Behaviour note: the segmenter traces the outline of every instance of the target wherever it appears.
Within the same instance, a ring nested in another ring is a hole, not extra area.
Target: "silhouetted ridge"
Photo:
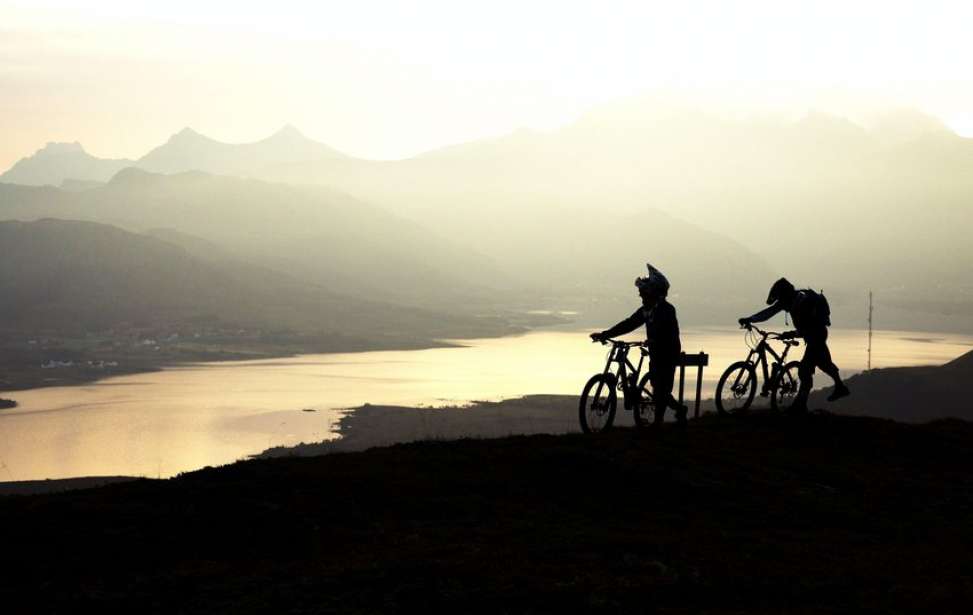
[[[223,249],[214,254],[205,240],[174,231],[155,232],[155,236],[132,233],[109,225],[72,220],[44,219],[31,222],[0,221],[0,243],[5,251],[0,266],[0,327],[25,330],[97,331],[125,323],[151,326],[163,323],[186,323],[201,318],[212,322],[239,323],[307,332],[336,334],[367,341],[382,337],[389,346],[415,345],[440,337],[454,337],[477,330],[486,334],[509,329],[498,320],[467,318],[350,297],[280,272],[242,262]]]
[[[945,364],[943,367],[961,370],[968,371],[969,375],[973,375],[973,351],[970,351]]]
[[[188,171],[170,174],[149,172],[135,167],[126,167],[114,175],[108,183],[109,186],[118,187],[148,187],[174,185],[194,181],[205,180],[213,175],[199,171]]]
[[[968,392],[968,383],[973,380],[973,350],[941,366],[921,366],[874,369],[851,377],[847,382],[853,395],[840,403],[840,411],[847,413],[890,418],[901,421],[920,422],[949,418],[973,420],[973,405]],[[824,403],[822,399],[831,389],[813,393],[812,400],[816,400],[814,407]]]

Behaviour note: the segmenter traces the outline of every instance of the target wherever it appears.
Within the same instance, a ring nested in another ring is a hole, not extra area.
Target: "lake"
[[[114,377],[89,385],[32,390],[2,394],[17,401],[20,407],[0,412],[0,481],[103,475],[132,475],[166,477],[205,466],[229,463],[273,446],[335,438],[332,430],[343,409],[364,404],[442,405],[508,398],[534,393],[578,394],[589,375],[603,368],[606,348],[588,341],[584,331],[543,330],[513,337],[462,341],[463,347],[421,350],[309,355],[271,360],[196,364],[152,373]],[[873,340],[873,367],[941,364],[973,348],[972,336],[920,332],[878,331]],[[682,331],[685,352],[707,351],[712,360],[704,375],[704,397],[710,396],[724,367],[747,354],[741,330],[693,328]],[[836,363],[848,374],[865,369],[866,337],[862,330],[832,330],[831,344]],[[687,375],[687,392],[693,386]]]

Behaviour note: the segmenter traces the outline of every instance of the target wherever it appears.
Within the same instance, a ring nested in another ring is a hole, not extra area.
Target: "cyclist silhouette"
[[[827,401],[833,401],[849,395],[850,391],[841,379],[838,368],[833,361],[827,344],[828,328],[830,324],[830,309],[824,296],[809,289],[798,290],[785,278],[780,278],[771,287],[767,300],[769,307],[749,317],[740,318],[738,322],[744,327],[753,323],[765,321],[782,311],[786,311],[791,315],[796,330],[782,334],[781,339],[800,337],[805,339],[805,352],[800,364],[799,376],[800,380],[799,390],[791,407],[792,412],[807,412],[807,401],[813,382],[813,376],[816,366],[834,380],[834,390]]]
[[[646,341],[650,360],[649,373],[655,407],[654,426],[662,424],[667,406],[674,409],[680,426],[685,426],[687,418],[687,408],[677,403],[672,397],[675,372],[681,353],[681,346],[676,310],[666,299],[669,288],[669,282],[662,273],[647,263],[649,276],[636,278],[635,283],[643,304],[629,317],[607,330],[590,334],[592,340],[599,341],[628,333],[644,324],[646,328]]]

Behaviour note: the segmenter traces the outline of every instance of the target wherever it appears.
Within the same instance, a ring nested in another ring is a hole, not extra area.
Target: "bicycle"
[[[751,349],[746,359],[731,364],[722,375],[717,386],[715,401],[718,412],[722,415],[730,415],[745,412],[753,402],[756,393],[757,375],[757,365],[761,367],[764,384],[761,389],[761,397],[769,396],[771,409],[775,411],[788,407],[800,388],[799,371],[800,361],[785,362],[790,349],[799,345],[798,341],[782,338],[780,333],[764,331],[753,325],[744,325],[746,345]],[[776,340],[784,342],[784,351],[779,355],[771,346],[767,340]],[[772,364],[768,359],[768,355],[773,359]]]
[[[649,386],[649,373],[639,376],[648,351],[642,342],[627,342],[611,339],[600,341],[604,345],[612,343],[603,372],[592,376],[584,387],[579,406],[579,420],[583,433],[596,433],[606,431],[612,427],[616,413],[617,399],[616,389],[622,391],[625,409],[632,411],[636,427],[646,427],[651,423],[654,409],[653,399]],[[628,358],[628,352],[635,347],[641,348],[637,367]],[[612,371],[613,364],[618,364],[617,371]]]

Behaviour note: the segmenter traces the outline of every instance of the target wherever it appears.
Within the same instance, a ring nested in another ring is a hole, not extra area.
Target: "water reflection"
[[[272,446],[327,439],[342,409],[363,404],[438,405],[514,397],[530,393],[577,394],[589,375],[602,367],[606,349],[589,343],[584,332],[540,331],[516,337],[467,341],[457,348],[322,355],[231,363],[211,363],[109,379],[95,384],[4,394],[20,403],[17,409],[0,412],[0,480],[123,474],[163,477],[204,466],[227,463]],[[973,337],[907,332],[877,332],[874,342],[873,365],[880,367],[942,363],[971,349]],[[721,329],[688,329],[682,333],[686,352],[707,351],[712,363],[705,373],[704,396],[712,391],[723,367],[747,354],[740,331]],[[863,369],[866,361],[864,332],[834,329],[830,342],[839,365],[849,373]]]

